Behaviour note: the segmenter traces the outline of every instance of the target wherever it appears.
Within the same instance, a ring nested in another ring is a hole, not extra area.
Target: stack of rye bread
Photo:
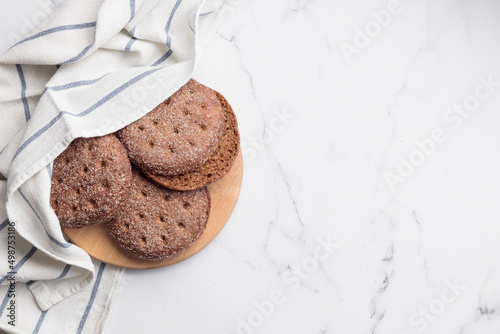
[[[63,153],[54,160],[50,201],[62,227],[75,228],[97,224],[107,224],[109,232],[119,246],[134,256],[146,260],[159,260],[171,257],[185,250],[199,238],[206,226],[210,212],[210,196],[207,185],[218,180],[229,172],[239,152],[240,142],[236,117],[230,105],[221,94],[191,79],[188,83],[144,117],[113,134],[100,137],[75,139]]]

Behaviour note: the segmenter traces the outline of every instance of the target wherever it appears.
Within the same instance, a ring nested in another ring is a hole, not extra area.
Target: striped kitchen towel
[[[101,136],[115,131],[142,117],[187,82],[192,75],[203,48],[211,38],[228,7],[234,6],[235,1],[167,0],[68,0],[58,8],[26,38],[13,45],[0,59],[0,174],[5,177],[0,182],[0,331],[11,333],[100,333],[113,296],[119,284],[121,269],[91,259],[85,251],[67,241],[49,202],[53,160],[77,137]]]

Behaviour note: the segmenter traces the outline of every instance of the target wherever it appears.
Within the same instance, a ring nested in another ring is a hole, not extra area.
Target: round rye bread
[[[62,226],[72,228],[76,228],[101,223],[105,223],[112,219],[123,201],[129,196],[128,190],[131,180],[131,165],[124,148],[117,138],[113,134],[100,137],[88,138],[78,138],[73,141],[64,152],[55,159],[53,169],[50,202]]]
[[[117,136],[125,148],[132,163],[144,172],[165,176],[181,174],[195,169],[201,166],[212,156],[216,149],[224,128],[224,119],[219,101],[215,93],[207,87],[192,79],[169,98],[143,117],[118,132]]]
[[[132,173],[132,184],[129,190],[131,195],[113,220],[107,224],[111,235],[122,249],[139,258],[146,260],[159,260],[171,257],[185,250],[199,238],[205,229],[210,211],[210,195],[206,187],[191,191],[177,191],[164,188],[143,176],[135,167]]]
[[[146,172],[145,174],[154,181],[168,188],[178,190],[190,190],[199,188],[205,186],[218,180],[229,172],[240,150],[240,139],[236,115],[228,102],[220,93],[213,91],[220,103],[224,117],[225,124],[222,136],[215,152],[204,164],[195,170],[177,175],[166,176],[160,175],[156,175]]]

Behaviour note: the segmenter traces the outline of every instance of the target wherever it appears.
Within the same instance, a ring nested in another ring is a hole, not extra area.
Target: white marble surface
[[[240,199],[230,220],[216,240],[195,257],[171,267],[142,271],[126,270],[111,309],[104,333],[232,334],[237,333],[345,334],[356,333],[395,334],[433,333],[491,334],[500,332],[500,136],[500,19],[500,2],[492,0],[310,1],[303,0],[283,1],[247,0],[233,9],[209,47],[194,77],[224,94],[235,109],[239,120],[244,158],[244,177]],[[367,29],[371,37],[359,32]]]

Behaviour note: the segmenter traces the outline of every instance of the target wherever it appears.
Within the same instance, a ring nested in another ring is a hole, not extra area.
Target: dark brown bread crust
[[[227,100],[219,93],[214,91],[222,107],[222,111],[224,115],[225,123],[224,131],[221,139],[215,152],[207,161],[204,165],[192,171],[178,175],[168,176],[154,175],[150,173],[146,173],[147,176],[156,182],[171,189],[180,190],[190,190],[199,188],[205,186],[218,180],[229,172],[240,150],[240,139],[236,115]]]
[[[211,89],[192,79],[165,102],[161,104],[145,116],[118,132],[118,137],[126,149],[132,163],[137,166],[143,171],[158,175],[175,175],[191,171],[201,166],[212,156],[216,149],[224,128],[224,120],[219,101]]]
[[[192,191],[181,192],[167,189],[156,184],[145,177],[137,170],[133,168],[132,185],[130,189],[131,196],[113,220],[108,225],[111,234],[120,247],[137,257],[146,260],[161,260],[175,255],[186,249],[198,239],[206,227],[210,211],[210,196],[207,188],[202,188]]]
[[[128,190],[131,179],[131,166],[124,148],[114,135],[107,135],[102,137],[88,138],[76,138],[64,152],[55,159],[53,169],[50,202],[62,226],[74,228],[106,222],[112,219],[120,205],[128,196]]]

